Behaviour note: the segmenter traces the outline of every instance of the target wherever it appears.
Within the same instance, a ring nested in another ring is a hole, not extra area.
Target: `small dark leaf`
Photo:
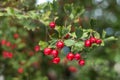
[[[95,27],[96,25],[96,20],[92,18],[90,21],[90,23],[91,27]]]
[[[75,33],[77,37],[77,38],[81,38],[83,34],[83,30],[79,28],[77,29],[76,29]]]

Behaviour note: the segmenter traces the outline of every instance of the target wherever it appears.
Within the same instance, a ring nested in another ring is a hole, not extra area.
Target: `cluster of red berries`
[[[5,58],[11,59],[13,57],[13,53],[12,52],[4,51],[2,52],[3,58],[7,59]]]
[[[66,57],[69,61],[72,61],[73,59],[77,60],[79,65],[82,66],[84,66],[85,62],[85,59],[84,61],[79,53],[74,54],[71,52],[69,52]]]
[[[47,55],[52,55],[54,57],[52,61],[53,63],[58,64],[60,62],[60,58],[58,56],[59,53],[58,50],[59,49],[62,49],[64,46],[64,42],[60,41],[59,40],[56,44],[56,47],[57,49],[53,50],[50,48],[45,48],[44,50],[44,54]],[[67,60],[72,61],[73,60],[77,60],[79,65],[82,66],[86,65],[85,64],[85,61],[81,56],[79,53],[74,54],[71,52],[69,52],[66,56]],[[90,37],[90,38],[84,41],[84,46],[87,47],[91,47],[93,43],[99,44],[99,46],[102,42],[102,40],[100,39],[98,39],[93,36]],[[54,29],[56,25],[55,22],[50,22],[50,23],[49,25],[51,29]],[[64,36],[64,39],[67,39],[71,36],[68,34]]]
[[[6,47],[12,49],[14,49],[18,46],[16,44],[12,44],[11,42],[4,39],[3,38],[0,42],[0,43],[2,47]],[[2,51],[3,58],[7,59],[6,58],[12,59],[11,58],[13,57],[13,53],[9,51],[3,50],[3,53]],[[14,39],[17,39],[19,36],[20,35],[16,33],[13,35]]]
[[[102,42],[102,40],[100,39],[94,38],[96,37],[91,36],[89,39],[85,40],[84,44],[86,48],[87,47],[91,47],[93,43],[95,43],[100,45]]]
[[[53,56],[52,62],[56,64],[58,64],[60,62],[60,58],[58,57],[59,51],[57,50],[61,50],[64,46],[64,42],[62,41],[57,41],[56,45],[56,49],[46,48],[44,50],[44,55],[49,55]]]
[[[0,43],[1,45],[2,46],[10,47],[12,49],[16,48],[16,44],[11,44],[11,42],[3,39],[3,41],[2,39]]]

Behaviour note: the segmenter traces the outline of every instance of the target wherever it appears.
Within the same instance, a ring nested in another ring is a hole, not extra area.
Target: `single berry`
[[[69,66],[68,69],[70,72],[77,72],[77,68],[73,66]]]
[[[85,64],[85,60],[79,60],[79,62],[78,62],[80,66],[84,66]]]
[[[19,34],[16,33],[13,35],[15,39],[19,38]]]
[[[7,41],[5,40],[1,40],[1,45],[5,45]]]
[[[7,51],[3,51],[2,54],[3,58],[8,58],[8,56],[9,52]]]
[[[56,25],[55,22],[50,22],[49,26],[51,27],[49,28],[53,28],[51,29],[55,28]]]
[[[40,46],[38,45],[37,44],[34,48],[34,49],[37,53],[40,49]]]
[[[68,60],[72,61],[74,57],[74,54],[71,52],[69,52],[66,57]]]
[[[9,59],[13,58],[13,54],[10,52],[9,51],[7,56]]]
[[[66,39],[68,39],[70,36],[70,34],[67,34],[63,37]]]
[[[94,37],[90,37],[90,41],[91,43],[95,43],[96,42],[96,38]]]
[[[52,49],[51,54],[53,57],[57,57],[58,55],[58,51],[57,50],[53,50]]]
[[[56,43],[56,47],[59,49],[62,49],[64,46],[64,42],[63,41],[59,41]]]
[[[21,73],[19,74],[23,73],[24,69],[23,71],[23,68],[20,68],[18,69],[18,73]]]
[[[55,64],[58,64],[60,62],[60,58],[58,57],[54,58],[53,58],[52,62]]]
[[[18,46],[16,44],[12,44],[11,47],[11,49],[14,49]]]
[[[29,56],[33,56],[35,53],[32,51],[31,50],[28,54]]]
[[[96,42],[96,44],[101,44],[102,42],[102,40],[101,39],[97,39]]]
[[[45,56],[46,55],[50,55],[52,50],[51,48],[45,48],[44,51]]]
[[[78,53],[76,53],[74,57],[75,60],[79,60],[81,57],[82,56]]]
[[[9,47],[11,46],[11,42],[6,42],[6,46]]]
[[[91,47],[91,41],[89,40],[85,40],[84,44],[86,48],[87,47]]]

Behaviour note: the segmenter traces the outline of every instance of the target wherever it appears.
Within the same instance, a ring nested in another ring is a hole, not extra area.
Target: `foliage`
[[[119,61],[119,45],[119,41],[114,41],[118,39],[116,38],[112,35],[107,35],[107,33],[104,29],[104,24],[106,23],[111,24],[107,22],[104,23],[101,18],[96,20],[95,18],[88,19],[90,18],[87,18],[92,16],[87,16],[84,14],[88,11],[87,10],[86,8],[90,1],[84,0],[85,1],[79,0],[73,1],[75,0],[60,0],[56,1],[54,0],[53,3],[44,3],[37,6],[34,5],[35,1],[21,0],[6,0],[4,1],[0,1],[1,5],[0,6],[0,37],[1,43],[0,50],[1,54],[0,59],[1,74],[5,76],[5,80],[22,80],[26,79],[31,80],[49,80],[47,79],[53,80],[55,77],[55,80],[61,79],[64,80],[83,80],[92,80],[90,79],[97,80],[115,80],[119,79],[119,75],[115,72],[114,67]],[[46,57],[43,53],[44,48],[49,47],[53,49],[57,48],[56,47],[56,42],[59,41],[63,41],[65,45],[65,46],[61,51],[59,55],[61,59],[61,62],[57,65],[51,63],[51,57]],[[83,57],[86,61],[85,66],[83,67],[79,66],[77,62],[73,60],[74,61],[70,62],[64,57],[71,51],[75,53],[79,52]],[[102,43],[101,45],[95,44],[92,45],[92,47],[88,48],[84,46],[84,44],[85,40],[89,39],[92,35],[93,36],[98,39],[102,39]],[[56,23],[56,27],[52,30],[49,26],[49,23],[53,21]],[[36,45],[38,45],[39,43],[40,48],[38,47],[41,50],[39,51],[36,50]],[[68,33],[70,37],[67,40],[65,37]],[[112,26],[117,25],[117,21],[116,23],[111,23],[114,25]],[[76,67],[68,68],[71,66],[75,66]],[[22,67],[23,71],[19,69]],[[76,71],[72,69],[77,69]],[[14,3],[11,2],[14,1]],[[32,6],[30,5],[33,4]],[[76,73],[73,72],[75,71]]]

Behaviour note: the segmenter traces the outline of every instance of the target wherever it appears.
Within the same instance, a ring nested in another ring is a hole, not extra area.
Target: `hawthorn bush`
[[[1,54],[0,59],[0,67],[1,67],[0,71],[2,76],[4,76],[5,80],[93,80],[119,80],[119,75],[115,72],[116,68],[114,70],[114,65],[119,63],[119,43],[115,40],[120,39],[115,37],[115,35],[108,35],[103,26],[102,20],[100,19],[91,18],[91,16],[84,16],[87,11],[86,6],[90,3],[88,2],[80,0],[75,0],[77,1],[71,0],[55,0],[51,3],[45,3],[35,6],[35,1],[23,0],[5,0],[0,2],[0,50]]]

